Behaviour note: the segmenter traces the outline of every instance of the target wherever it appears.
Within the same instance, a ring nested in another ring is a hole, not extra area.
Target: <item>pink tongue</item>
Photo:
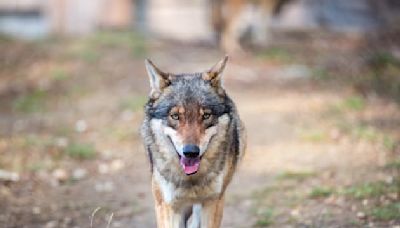
[[[180,159],[180,163],[184,170],[185,174],[189,175],[194,173],[198,171],[200,162],[200,158],[189,158],[181,157]]]

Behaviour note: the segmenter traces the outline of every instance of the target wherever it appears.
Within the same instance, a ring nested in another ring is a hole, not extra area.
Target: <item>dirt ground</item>
[[[204,44],[184,44],[167,41],[146,41],[143,37],[128,33],[114,35],[106,33],[83,39],[60,39],[32,42],[1,40],[0,67],[0,170],[10,172],[16,176],[0,180],[0,227],[108,227],[156,227],[151,193],[149,165],[139,135],[139,127],[144,114],[142,108],[149,90],[143,59],[148,56],[163,69],[172,72],[188,72],[205,70],[224,55],[214,47]],[[274,48],[263,54],[251,54],[232,57],[224,76],[226,88],[236,102],[242,118],[248,130],[248,149],[239,171],[228,189],[222,227],[400,227],[399,169],[400,109],[397,103],[372,93],[361,95],[349,84],[324,79],[325,72],[316,64],[297,57],[300,51],[305,56],[314,54],[292,49],[284,50]],[[307,56],[329,64],[332,59],[316,56]],[[328,56],[325,49],[321,49],[321,56]],[[343,54],[337,58],[348,58]]]

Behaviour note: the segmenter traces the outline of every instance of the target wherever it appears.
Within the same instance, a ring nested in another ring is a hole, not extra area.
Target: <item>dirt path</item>
[[[248,150],[240,169],[227,193],[223,227],[360,227],[367,226],[386,227],[400,225],[400,218],[394,217],[383,221],[374,219],[369,213],[370,207],[376,205],[374,194],[356,198],[344,192],[360,183],[383,181],[383,185],[393,183],[393,173],[381,168],[390,162],[389,147],[386,137],[397,137],[395,128],[400,129],[399,109],[397,105],[374,97],[367,99],[360,98],[347,88],[325,88],[309,78],[310,71],[290,63],[263,62],[255,58],[241,59],[233,57],[225,76],[225,84],[236,102],[249,133]],[[107,55],[99,55],[93,64],[89,53],[85,53],[82,61],[63,61],[58,64],[59,69],[68,69],[57,74],[70,78],[58,80],[46,97],[49,101],[45,113],[16,113],[9,110],[16,105],[12,97],[3,96],[6,105],[1,114],[2,126],[12,130],[3,132],[1,150],[4,155],[2,164],[12,161],[17,165],[5,165],[21,171],[21,180],[15,183],[5,183],[1,185],[0,223],[8,227],[90,227],[93,212],[93,227],[105,227],[112,213],[111,227],[156,227],[150,188],[149,166],[138,133],[142,115],[141,107],[147,93],[147,80],[141,58],[131,56],[128,52],[119,49],[106,51]],[[182,53],[182,46],[154,44],[147,55],[171,72],[203,70],[217,60],[221,55],[207,47],[185,47]],[[98,154],[93,158],[89,149],[73,149],[68,145],[90,143]],[[392,191],[378,193],[389,203],[398,200]],[[380,121],[391,120],[389,125],[373,125]],[[29,165],[29,169],[23,171],[18,166]],[[62,155],[60,151],[67,151],[68,156]]]

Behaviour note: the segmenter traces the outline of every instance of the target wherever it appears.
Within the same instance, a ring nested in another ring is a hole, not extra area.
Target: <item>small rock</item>
[[[68,139],[64,137],[60,137],[56,139],[56,145],[59,147],[65,148],[68,144]]]
[[[132,215],[134,211],[133,208],[134,207],[126,207],[124,208],[123,208],[117,211],[115,214],[116,215],[120,217],[127,217]]]
[[[364,199],[362,202],[363,205],[366,206],[369,204],[369,200],[368,199]]]
[[[58,180],[54,177],[52,173],[50,173],[46,170],[39,170],[36,174],[38,178],[44,182],[47,182],[50,186],[55,187],[59,186],[60,184]],[[54,175],[59,175],[57,174],[56,174]]]
[[[0,170],[0,181],[7,181],[16,182],[20,180],[20,177],[18,173],[8,171],[4,170]]]
[[[65,227],[71,227],[72,221],[73,223],[72,218],[68,217],[64,217],[66,218],[63,218],[62,222],[62,226]]]
[[[388,196],[388,198],[394,201],[397,201],[398,199],[399,198],[397,193],[389,193]]]
[[[385,178],[385,182],[389,184],[391,184],[395,182],[395,178],[392,176],[388,176]]]
[[[391,52],[395,58],[396,57],[398,59],[400,59],[400,48],[396,47],[393,47],[391,51]],[[400,226],[397,227],[400,228]]]
[[[68,180],[69,176],[66,170],[62,169],[55,169],[52,173],[52,175],[56,180],[60,182],[64,182],[64,181]]]
[[[36,215],[40,214],[41,212],[41,211],[40,207],[35,206],[35,207],[32,208],[32,213]]]
[[[297,209],[295,209],[290,212],[291,216],[296,217],[300,217],[300,211]]]
[[[332,195],[330,196],[323,201],[328,204],[335,205],[337,202],[337,198],[334,196]]]
[[[114,160],[113,160],[110,165],[110,166],[113,171],[117,171],[123,168],[124,166],[124,162],[122,160],[118,159]]]
[[[85,120],[78,120],[75,125],[75,130],[80,133],[85,132],[87,129],[87,124]]]
[[[124,225],[122,223],[118,221],[114,221],[113,223],[112,221],[112,227],[121,227]]]
[[[114,189],[114,183],[110,181],[105,181],[107,182],[100,183],[96,183],[95,188],[96,191],[99,192],[112,192]]]
[[[101,162],[98,166],[98,172],[101,174],[107,174],[109,172],[109,168],[108,164],[102,163]]]
[[[101,151],[101,153],[102,159],[106,160],[110,160],[113,156],[115,154],[114,151],[110,150],[103,150],[105,151]]]
[[[357,218],[361,219],[365,219],[366,218],[366,214],[363,212],[357,212],[356,217],[357,215]]]
[[[56,221],[50,221],[46,223],[45,228],[53,228],[58,227],[58,222]]]
[[[75,180],[80,180],[86,177],[87,173],[87,171],[86,170],[82,168],[77,168],[79,169],[75,169],[72,174],[72,178]]]

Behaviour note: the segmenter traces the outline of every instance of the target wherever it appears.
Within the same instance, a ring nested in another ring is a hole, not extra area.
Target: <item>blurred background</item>
[[[14,0],[0,0],[0,227],[107,227],[155,227],[155,218],[151,193],[149,165],[138,133],[149,88],[143,60],[149,57],[162,69],[171,73],[205,71],[227,53],[231,56],[224,78],[225,86],[235,101],[248,130],[248,150],[242,164],[227,193],[223,227],[400,227],[400,2],[395,0],[247,0],[112,0]]]

